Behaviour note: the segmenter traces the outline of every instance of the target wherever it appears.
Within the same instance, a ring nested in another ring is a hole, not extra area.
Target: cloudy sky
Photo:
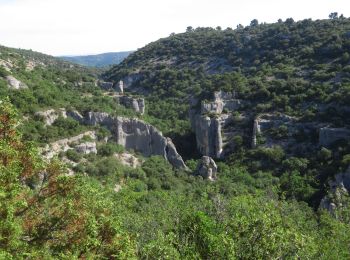
[[[300,20],[305,18],[320,19],[327,18],[329,13],[334,12],[343,13],[346,17],[350,16],[350,0],[215,0],[0,0],[0,44],[5,46],[31,49],[53,55],[75,55],[92,54],[113,51],[135,50],[150,42],[166,36],[173,32],[177,33],[185,31],[186,27],[208,26],[213,27],[219,26],[223,28],[230,27],[235,28],[237,24],[247,25],[255,18],[262,22],[273,22],[291,17],[295,20]]]

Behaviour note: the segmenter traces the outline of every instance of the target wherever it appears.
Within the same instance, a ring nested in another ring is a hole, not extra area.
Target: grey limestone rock
[[[127,96],[120,96],[119,99],[120,104],[121,104],[126,107],[134,110],[134,111],[143,115],[145,111],[145,102],[143,98],[138,98]]]
[[[67,116],[65,109],[59,109],[58,111],[53,109],[48,109],[50,110],[43,111],[39,111],[35,113],[35,116],[38,116],[42,118],[46,126],[47,125],[51,125],[61,116],[64,118],[68,117]]]
[[[14,77],[9,75],[10,76],[6,76],[6,78],[9,88],[12,89],[16,90],[28,88],[28,86],[24,83],[20,81]]]
[[[196,173],[197,174],[201,176],[205,179],[207,179],[211,181],[213,181],[217,179],[217,166],[215,162],[211,157],[207,156],[203,156],[197,168]]]
[[[76,146],[75,145],[75,150],[79,153],[85,154],[89,154],[92,153],[97,154],[96,143],[94,142],[84,142],[86,143],[82,143]]]
[[[124,93],[124,84],[122,80],[120,80],[117,85],[116,83],[114,88],[116,92],[120,93]]]

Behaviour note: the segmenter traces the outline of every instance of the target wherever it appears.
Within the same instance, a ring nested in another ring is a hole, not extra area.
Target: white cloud
[[[54,55],[69,54],[84,54],[137,49],[152,41],[168,36],[172,32],[182,32],[189,26],[234,27],[240,23],[246,25],[255,18],[262,22],[273,22],[280,18],[285,19],[292,16],[295,20],[307,18],[327,18],[328,14],[335,11],[342,13],[347,17],[350,13],[350,5],[347,0],[288,0],[248,0],[244,1],[226,0],[122,0],[0,0],[0,43],[7,46],[31,49]]]

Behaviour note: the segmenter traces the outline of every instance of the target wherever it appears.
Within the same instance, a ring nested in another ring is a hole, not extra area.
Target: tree
[[[258,20],[257,19],[253,19],[250,23],[250,26],[253,27],[260,25],[259,24]]]
[[[338,17],[338,12],[333,12],[329,14],[329,18],[332,19],[337,19]]]

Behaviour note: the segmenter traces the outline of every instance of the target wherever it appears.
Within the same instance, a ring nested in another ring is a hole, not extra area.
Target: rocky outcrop
[[[85,119],[78,111],[74,110],[72,111],[68,111],[67,110],[66,115],[72,118],[80,123],[84,123]]]
[[[77,144],[79,142],[86,136],[90,137],[93,140],[97,139],[94,131],[88,131],[86,132],[73,137],[62,139],[47,145],[42,150],[43,157],[46,159],[50,159],[57,155],[61,152],[64,152],[70,149],[74,149],[74,148]]]
[[[182,168],[187,169],[182,157],[178,154],[176,149],[170,138],[164,137],[161,132],[151,125],[135,118],[131,119],[122,117],[115,117],[111,116],[107,113],[101,112],[89,112],[81,119],[80,114],[74,113],[73,116],[77,117],[82,122],[89,125],[101,125],[107,127],[112,132],[112,136],[118,144],[123,146],[124,148],[136,151],[147,157],[154,155],[161,155],[167,160],[176,168]]]
[[[213,101],[205,101],[199,102],[199,100],[194,98],[190,99],[190,110],[189,115],[192,128],[196,135],[197,148],[202,155],[210,156],[214,158],[220,158],[224,156],[225,152],[225,148],[232,146],[230,139],[235,133],[229,126],[232,121],[232,116],[231,112],[236,110],[242,106],[243,104],[241,100],[235,98],[235,94],[221,91],[214,93]]]
[[[319,134],[319,145],[321,146],[328,147],[333,143],[340,140],[350,140],[350,130],[346,128],[334,128],[324,127],[320,129]]]
[[[103,125],[109,127],[112,125],[113,118],[107,113],[103,112],[88,112],[84,118],[85,125],[86,124],[95,126],[98,125]]]
[[[343,198],[343,197],[348,196],[350,195],[350,165],[345,173],[341,173],[336,175],[334,180],[330,181],[329,180],[329,185],[330,189],[328,195],[326,196],[321,200],[320,207],[322,209],[328,210],[331,214],[334,214],[336,209],[343,206],[342,204]]]
[[[142,162],[141,160],[132,154],[127,152],[125,152],[118,154],[118,153],[114,155],[123,165],[128,166],[134,168],[141,166]]]
[[[128,96],[120,96],[119,99],[120,104],[126,107],[134,110],[134,111],[143,115],[145,111],[145,100],[142,98],[136,98]]]
[[[219,92],[214,92],[214,97],[213,101],[207,102],[209,101],[202,101],[201,106],[201,114],[212,113],[220,114],[224,112],[224,110],[230,111],[234,111],[241,107],[242,105],[242,101],[238,99],[235,98],[235,94],[233,93],[229,93],[221,91],[217,91]]]
[[[114,88],[116,92],[120,93],[124,93],[124,84],[122,80],[121,80],[117,83],[119,84],[115,84]]]
[[[24,83],[15,78],[16,77],[10,76],[6,76],[6,80],[8,84],[8,87],[11,89],[17,90],[21,89],[25,89],[29,87]]]
[[[170,138],[164,137],[161,132],[154,127],[140,120],[136,119],[132,119],[120,117],[114,119],[113,131],[115,139],[118,144],[128,149],[134,150],[142,154],[147,157],[154,155],[158,155],[162,156],[170,162],[174,167],[179,168],[187,168],[181,156],[177,152],[175,147]]]
[[[94,142],[85,142],[75,146],[75,150],[79,153],[85,154],[89,154],[92,153],[97,154],[96,143]]]
[[[98,81],[98,86],[105,90],[112,90],[113,88],[113,82]]]
[[[217,178],[217,166],[215,162],[212,158],[207,156],[203,156],[196,170],[196,174],[201,176],[205,179],[212,181],[216,180]]]
[[[216,158],[220,158],[223,150],[223,146],[222,139],[220,118],[211,118],[207,116],[201,116],[196,118],[195,122],[196,136],[197,147],[200,153],[204,155],[210,156]]]
[[[60,116],[64,118],[68,117],[67,116],[65,109],[53,110],[55,109],[48,109],[50,110],[36,112],[35,115],[36,117],[40,117],[44,121],[45,125],[52,125]]]

